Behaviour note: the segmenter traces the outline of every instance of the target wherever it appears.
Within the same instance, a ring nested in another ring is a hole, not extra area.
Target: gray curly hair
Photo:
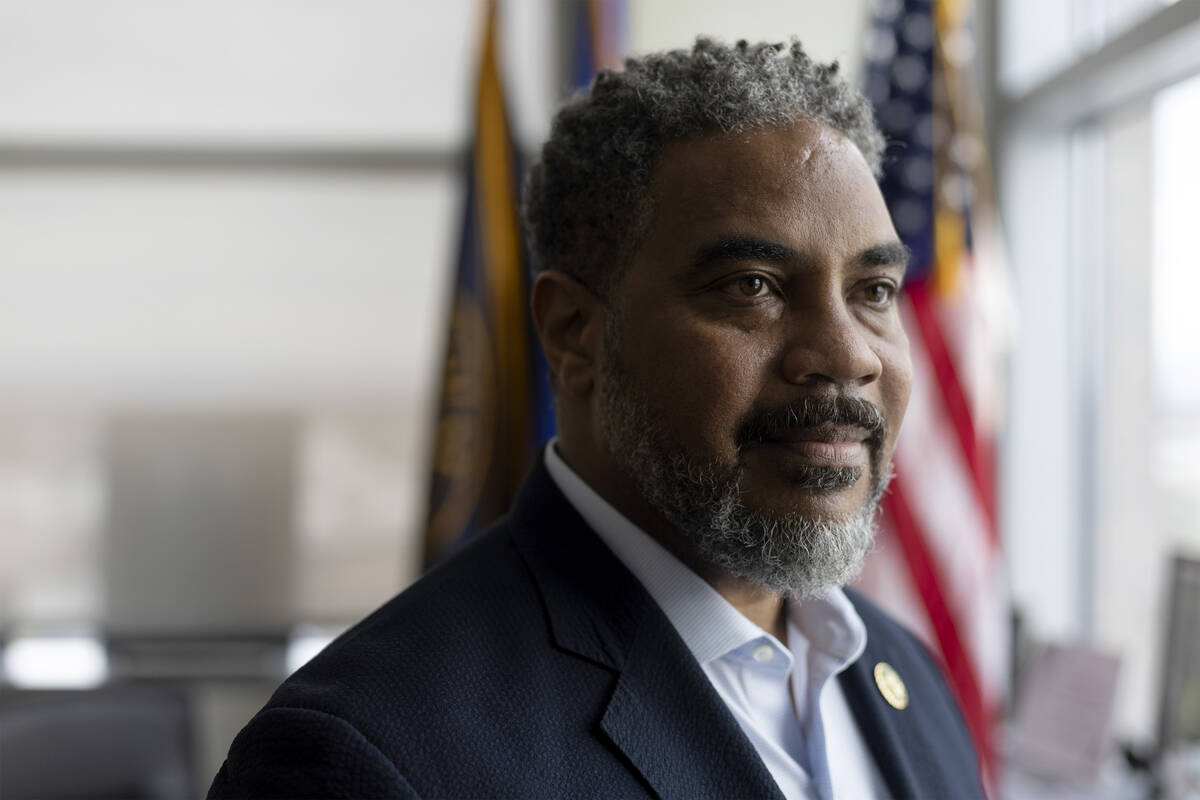
[[[879,175],[884,144],[868,100],[838,75],[838,62],[825,65],[812,61],[796,38],[788,45],[739,41],[733,48],[701,36],[690,51],[680,49],[626,60],[624,71],[601,70],[589,89],[569,100],[554,117],[550,136],[528,174],[524,192],[523,214],[535,273],[552,268],[567,272],[606,300],[647,229],[650,217],[648,188],[655,160],[666,142],[704,132],[727,133],[789,124],[802,118],[820,121],[844,133],[858,148],[875,174]]]

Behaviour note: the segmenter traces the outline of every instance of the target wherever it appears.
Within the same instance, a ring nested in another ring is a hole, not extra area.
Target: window
[[[1033,3],[1002,4],[997,120],[1001,201],[1021,316],[1010,376],[1010,411],[1004,482],[1004,526],[1015,600],[1038,637],[1087,639],[1122,656],[1116,726],[1123,738],[1150,739],[1156,723],[1168,561],[1176,551],[1200,551],[1200,471],[1196,466],[1200,412],[1200,332],[1186,293],[1195,260],[1188,249],[1200,201],[1192,188],[1200,178],[1200,164],[1188,143],[1200,113],[1200,10],[1195,4],[1084,0],[1049,11]]]

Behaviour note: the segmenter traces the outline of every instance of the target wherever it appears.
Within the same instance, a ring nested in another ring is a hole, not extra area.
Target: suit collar
[[[585,523],[554,484],[540,458],[517,496],[510,520],[513,537],[540,590],[555,643],[563,650],[617,672],[616,685],[600,720],[600,731],[619,749],[660,798],[731,796],[783,798],[769,773],[681,638],[645,589]]]
[[[555,642],[562,649],[611,669],[620,670],[624,665],[633,635],[647,609],[642,587],[587,525],[554,484],[547,471],[543,460],[540,456],[516,497],[510,517],[513,538],[540,591]]]

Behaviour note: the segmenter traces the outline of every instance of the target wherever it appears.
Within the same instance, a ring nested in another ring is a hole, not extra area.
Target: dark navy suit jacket
[[[462,551],[354,627],[286,681],[237,737],[210,790],[210,798],[242,797],[563,798],[783,798],[768,771],[670,622],[640,584],[575,512],[539,462],[522,489],[511,513]],[[982,798],[976,758],[962,719],[934,662],[921,644],[859,594],[847,592],[869,630],[866,653],[839,677],[848,703],[894,798]],[[893,665],[906,684],[911,703],[900,711],[886,702],[874,684],[873,667],[880,660]]]

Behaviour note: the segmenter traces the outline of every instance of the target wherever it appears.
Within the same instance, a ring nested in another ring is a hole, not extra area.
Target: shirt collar
[[[695,658],[702,665],[767,634],[737,610],[703,579],[599,495],[562,460],[555,448],[556,439],[552,439],[545,447],[545,461],[549,474],[566,498],[594,531],[644,586],[663,611]],[[866,628],[841,588],[833,588],[823,596],[788,605],[789,622],[809,641],[810,646],[828,654],[844,667],[858,658],[866,647]]]
[[[860,657],[866,649],[867,635],[865,625],[850,601],[840,587],[833,587],[823,594],[798,602],[790,602],[788,606],[788,618],[792,626],[808,640],[809,647],[826,655],[834,662],[834,672],[840,672]]]

